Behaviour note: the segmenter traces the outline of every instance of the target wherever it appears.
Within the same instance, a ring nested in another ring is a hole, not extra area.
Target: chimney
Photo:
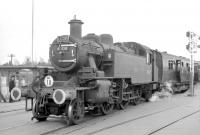
[[[70,36],[75,37],[73,38],[81,39],[82,37],[82,26],[83,22],[81,20],[77,20],[76,18],[76,14],[74,17],[74,19],[73,19],[69,22],[68,22],[70,25]]]

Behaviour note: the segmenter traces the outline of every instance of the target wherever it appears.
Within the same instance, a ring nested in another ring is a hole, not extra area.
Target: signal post
[[[188,36],[189,42],[187,46],[186,44],[186,48],[190,53],[190,94],[189,92],[188,96],[194,96],[194,54],[197,53],[197,47],[200,47],[196,45],[198,44],[197,43],[200,38],[199,36],[192,32],[189,32],[189,30],[186,34],[187,38]]]

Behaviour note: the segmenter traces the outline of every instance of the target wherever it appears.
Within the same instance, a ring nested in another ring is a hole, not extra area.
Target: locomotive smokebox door
[[[111,82],[107,80],[98,80],[96,81],[96,85],[97,87],[95,89],[91,90],[87,90],[85,93],[85,97],[87,101],[87,102],[94,103],[98,103],[107,102],[109,99],[109,91],[111,84]]]

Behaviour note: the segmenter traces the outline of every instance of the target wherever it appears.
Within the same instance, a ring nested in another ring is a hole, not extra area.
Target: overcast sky
[[[69,28],[68,21],[72,19],[76,13],[77,19],[81,19],[84,23],[83,28],[83,35],[90,33],[102,34],[103,33],[108,33],[112,34],[115,42],[135,41],[145,45],[153,49],[157,49],[161,51],[166,51],[169,53],[189,57],[189,52],[184,48],[188,41],[187,37],[185,36],[187,31],[192,31],[200,35],[200,2],[193,0],[125,0],[34,0],[35,9],[34,10],[34,60],[38,61],[41,57],[48,61],[48,47],[57,36],[69,34]],[[0,0],[0,62],[1,64],[9,60],[8,55],[12,53],[15,54],[15,58],[22,62],[24,61],[24,57],[31,56],[31,47],[32,13],[32,0]]]

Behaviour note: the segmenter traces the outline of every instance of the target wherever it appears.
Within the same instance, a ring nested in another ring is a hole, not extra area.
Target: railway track
[[[86,134],[84,135],[93,135],[109,129],[119,126],[132,122],[138,120],[142,119],[146,117],[152,116],[160,113],[174,109],[174,107],[172,108],[166,109],[164,110],[149,114],[145,115],[142,116],[137,118],[131,119],[127,121],[122,121],[124,122],[119,123],[109,126],[102,128]],[[183,116],[184,117],[180,117],[180,118],[173,121],[155,130],[154,130],[147,134],[148,135],[152,135],[172,125],[178,123],[178,122],[187,118],[200,112],[200,108],[199,110],[193,112]],[[69,133],[65,133],[65,135],[67,134],[71,134]]]
[[[82,122],[81,121],[80,125],[73,125],[76,126],[75,129],[69,131],[71,132],[68,133],[72,133],[74,132],[82,129],[86,127],[94,124],[97,123],[97,122],[102,120],[102,117],[100,117],[96,116],[98,117],[86,116]],[[60,131],[61,130],[68,128],[66,127],[71,127],[69,126],[63,126],[61,127],[60,127],[56,129],[51,130],[46,132],[41,133],[40,135],[46,135],[53,134]],[[103,118],[105,119],[105,117],[107,118],[112,116],[110,115],[108,115]]]
[[[132,119],[128,120],[118,123],[108,126],[105,127],[94,131],[86,134],[87,135],[91,135],[101,132],[105,130],[111,129],[111,128],[115,127],[128,123],[141,119],[154,115],[167,111],[177,108],[177,107],[181,107],[182,105],[178,106],[175,106],[167,108],[154,112],[143,115]],[[107,116],[101,117],[101,118],[97,117],[93,119],[89,119],[85,120],[82,122],[84,124],[76,125],[76,127],[68,131],[66,131],[62,134],[65,135],[72,134],[83,129],[87,127],[89,127],[101,121],[102,121],[102,119],[103,118],[104,118],[103,121],[104,120],[108,119],[108,118],[113,116],[110,115],[105,115]],[[47,135],[56,134],[62,130],[66,128],[66,126],[62,126],[64,127],[61,127],[57,129],[51,130],[43,133],[40,135]],[[113,113],[121,113],[116,111],[116,112]]]
[[[0,104],[0,114],[12,112],[23,110],[25,110],[25,103],[23,102],[13,102],[15,103],[10,103],[2,104],[4,103]]]
[[[0,132],[11,129],[23,126],[28,124],[32,124],[29,122],[19,122],[21,123],[16,123],[14,124],[16,125],[12,126],[6,128],[0,129]]]
[[[12,112],[20,111],[21,110],[26,110],[23,108],[20,108],[16,109],[8,110],[4,111],[0,111],[0,114]]]
[[[146,118],[165,112],[182,107],[184,106],[182,105],[175,105],[177,106],[170,107],[157,111],[143,115],[142,115],[138,117],[134,118],[128,120],[113,124],[109,126],[106,126],[104,127],[93,131],[85,134],[86,135],[93,135],[104,131],[115,127],[124,125],[125,124],[129,123]],[[101,119],[95,118],[96,119],[91,119],[86,121],[79,125],[76,125],[75,128],[67,130],[69,129],[65,127],[61,127],[57,129],[51,130],[47,132],[42,133],[41,135],[61,134],[64,135],[72,134],[76,134],[78,132],[82,133],[81,132],[82,129],[87,128],[94,125],[95,124],[101,121],[102,121],[102,117]],[[158,132],[163,129],[169,127],[169,126],[174,124],[180,121],[197,113],[200,112],[200,109],[195,111],[177,119],[176,119],[173,121],[164,125],[165,126],[160,127],[157,129],[148,133],[148,135],[152,135],[157,132]],[[108,116],[110,115],[103,117],[104,119],[105,120],[113,116]]]
[[[72,134],[79,134],[83,133],[86,135],[90,135],[97,134],[102,132],[116,127],[121,126],[125,124],[130,123],[135,121],[136,122],[139,120],[150,117],[154,117],[158,114],[161,114],[167,111],[173,110],[181,107],[185,107],[185,105],[181,104],[175,104],[175,105],[163,108],[157,109],[148,113],[144,113],[133,117],[129,119],[110,123],[111,124],[100,126],[97,124],[102,123],[102,121],[107,120],[117,117],[122,114],[127,111],[134,109],[134,106],[121,111],[115,110],[112,114],[108,115],[95,117],[86,115],[86,116],[83,121],[83,122],[78,125],[70,126],[65,125],[64,123],[59,125],[54,121],[55,120],[50,118],[47,122],[43,122],[39,123],[30,121],[25,121],[16,123],[11,126],[0,129],[0,134],[5,133],[11,129],[11,130],[18,131],[18,129],[27,129],[34,130],[34,128],[41,128],[40,131],[35,132],[38,134],[44,135],[59,134],[65,135]],[[172,122],[166,124],[161,127],[150,132],[148,135],[151,135],[160,131],[165,128],[178,122],[179,121],[197,113],[200,112],[200,108],[199,110],[193,112],[177,119],[176,119]],[[49,126],[48,122],[49,123],[54,123],[55,126],[52,128],[44,128]],[[86,129],[88,128],[93,128],[92,130],[88,130],[87,132],[83,132],[81,131]],[[10,110],[12,111],[7,111],[10,112],[17,112],[19,110]],[[7,112],[3,111],[0,114],[4,114]],[[61,121],[65,122],[62,120],[59,120],[59,124],[60,122]],[[46,130],[41,130],[42,128]],[[143,109],[143,106],[142,108],[139,109]],[[95,125],[97,125],[97,126],[93,126]]]
[[[105,130],[111,129],[111,128],[119,126],[132,122],[145,118],[155,115],[156,115],[163,112],[167,111],[172,110],[178,107],[181,107],[182,105],[181,106],[177,106],[171,107],[158,111],[144,115],[143,115],[139,117],[135,118],[125,121],[115,124],[114,124],[110,126],[105,127],[89,133],[85,135],[93,135],[97,133],[101,132]]]
[[[44,123],[46,122],[35,122],[31,121],[31,117],[29,121],[27,121],[17,122],[13,124],[12,125],[5,128],[1,128],[0,131],[0,135],[3,131],[4,132],[15,129],[20,128],[24,129],[22,128],[27,127],[30,129],[31,132],[31,128],[35,126],[35,125],[41,123],[39,124]],[[66,126],[62,126],[62,127],[55,128],[58,130],[59,129],[66,128]]]
[[[193,115],[195,115],[195,114],[200,112],[200,109],[198,110],[183,117],[181,117],[181,118],[174,121],[164,126],[160,127],[160,128],[149,133],[148,135],[152,135],[170,126],[179,122],[180,121],[185,119]]]

